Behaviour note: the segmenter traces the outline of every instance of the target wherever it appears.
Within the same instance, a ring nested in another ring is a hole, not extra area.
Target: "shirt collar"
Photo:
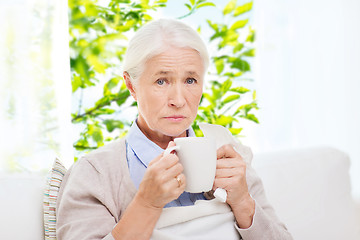
[[[137,124],[137,121],[134,121],[127,135],[126,139],[127,143],[130,147],[139,160],[147,167],[150,162],[151,161],[162,153],[164,150],[156,144],[147,138],[139,128]],[[189,137],[195,137],[195,133],[191,126],[187,131]]]

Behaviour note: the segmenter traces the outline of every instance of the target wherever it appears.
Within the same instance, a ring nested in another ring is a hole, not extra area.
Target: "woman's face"
[[[144,71],[136,84],[130,90],[138,105],[139,114],[137,123],[142,131],[151,139],[165,136],[176,137],[182,135],[195,119],[202,94],[204,73],[204,67],[203,62],[199,54],[195,50],[188,48],[170,48],[163,53],[153,57],[146,62]]]

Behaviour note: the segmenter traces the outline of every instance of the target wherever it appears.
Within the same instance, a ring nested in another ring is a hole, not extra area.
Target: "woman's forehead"
[[[188,48],[169,48],[168,50],[161,53],[152,57],[146,61],[145,66],[144,67],[156,72],[158,74],[170,74],[176,69],[180,67],[185,71],[193,74],[203,70],[203,62],[199,54],[196,50]]]

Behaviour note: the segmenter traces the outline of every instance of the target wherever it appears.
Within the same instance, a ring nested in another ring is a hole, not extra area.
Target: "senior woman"
[[[181,239],[181,230],[161,235],[154,235],[157,223],[165,209],[176,209],[181,211],[194,205],[195,201],[206,200],[209,194],[184,192],[186,181],[181,163],[175,154],[163,155],[164,150],[175,145],[173,139],[180,137],[196,136],[191,126],[196,117],[204,82],[204,76],[209,63],[209,59],[206,47],[200,37],[192,28],[177,20],[161,19],[147,24],[140,29],[130,41],[124,62],[124,77],[127,87],[138,106],[138,116],[126,137],[109,144],[83,157],[67,172],[60,189],[57,210],[57,236],[59,240],[82,239],[147,239],[151,238],[170,239]],[[292,239],[285,227],[277,218],[272,207],[267,202],[262,184],[250,165],[245,164],[240,154],[231,146],[225,145],[217,150],[218,160],[214,188],[224,188],[228,194],[226,204],[231,210],[231,231],[213,227],[214,234],[210,239]],[[201,232],[183,239],[201,239]]]

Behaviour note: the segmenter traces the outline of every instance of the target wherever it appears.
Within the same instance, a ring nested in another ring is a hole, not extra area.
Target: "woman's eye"
[[[187,84],[192,84],[196,83],[196,80],[193,78],[188,78],[186,81]]]
[[[159,85],[164,85],[165,81],[164,79],[159,79],[155,82]]]

